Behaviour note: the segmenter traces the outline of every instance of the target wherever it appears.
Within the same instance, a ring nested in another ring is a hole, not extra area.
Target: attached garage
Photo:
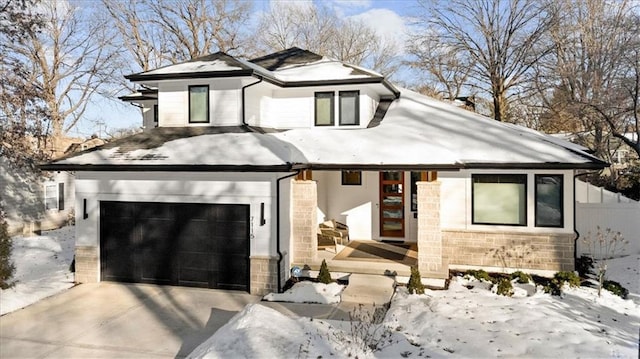
[[[107,281],[135,282],[249,291],[249,205],[223,204],[125,202],[100,201],[100,255],[101,279]]]

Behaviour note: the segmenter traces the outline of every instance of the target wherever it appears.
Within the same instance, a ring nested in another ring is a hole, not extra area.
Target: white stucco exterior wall
[[[159,122],[159,127],[207,126],[238,126],[241,122],[241,89],[243,85],[243,78],[220,78],[218,79],[178,80],[167,80],[159,82],[158,88]],[[209,123],[189,123],[189,101],[188,86],[209,85]]]

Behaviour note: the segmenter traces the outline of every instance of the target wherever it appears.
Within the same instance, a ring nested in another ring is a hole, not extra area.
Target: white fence
[[[579,233],[581,240],[590,234],[595,237],[598,225],[603,231],[608,228],[615,232],[620,232],[625,240],[630,241],[624,252],[628,254],[640,253],[640,202],[635,201],[626,197],[580,181],[576,181],[576,228]],[[580,239],[578,242],[578,254],[586,253],[587,249]]]
[[[576,201],[582,203],[635,203],[639,203],[618,193],[612,192],[600,187],[579,180],[575,180],[576,192]]]

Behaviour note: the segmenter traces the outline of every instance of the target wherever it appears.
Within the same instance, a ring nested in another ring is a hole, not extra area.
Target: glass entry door
[[[404,173],[401,171],[386,171],[380,173],[380,236],[385,237],[404,237]]]

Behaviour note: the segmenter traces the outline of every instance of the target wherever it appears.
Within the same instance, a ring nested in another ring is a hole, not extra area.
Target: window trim
[[[565,213],[564,202],[564,174],[534,174],[534,206],[535,218],[534,223],[535,227],[544,228],[564,228]],[[560,183],[560,225],[540,225],[538,222],[538,177],[560,177],[559,185]]]
[[[348,91],[339,91],[339,103],[338,107],[339,115],[339,126],[360,126],[360,115],[359,110],[360,110],[359,106],[360,90],[350,90]],[[355,123],[351,124],[352,123],[344,124],[343,121],[342,102],[343,98],[351,98],[350,94],[355,94],[354,99],[355,97]]]
[[[210,123],[210,90],[209,85],[188,85],[188,124],[203,124]],[[206,121],[192,121],[191,104],[192,99],[191,97],[192,93],[191,91],[195,88],[206,88]]]
[[[344,186],[358,186],[362,185],[362,171],[356,170],[345,170],[341,171],[341,184]],[[347,172],[358,173],[358,181],[354,183],[349,183],[346,176]]]
[[[507,226],[514,227],[528,227],[528,174],[508,173],[479,173],[477,174],[471,174],[471,224],[474,225]],[[475,182],[475,178],[483,177],[487,177],[490,176],[509,176],[514,177],[524,178],[524,182],[521,184],[524,184],[524,202],[523,206],[524,212],[524,223],[501,223],[479,222],[475,221],[475,212],[476,196],[474,186]]]
[[[64,195],[64,183],[60,182],[48,181],[43,184],[44,188],[43,189],[43,203],[45,211],[59,211],[64,210],[64,198],[60,196],[60,191],[64,197]],[[55,198],[55,207],[47,208],[47,198]],[[53,187],[53,190],[49,191],[48,192],[47,187]],[[48,196],[48,194],[52,194],[52,196]]]
[[[320,127],[335,126],[335,92],[332,91],[328,92],[314,92],[314,126]],[[330,124],[318,124],[318,98],[330,98]]]

